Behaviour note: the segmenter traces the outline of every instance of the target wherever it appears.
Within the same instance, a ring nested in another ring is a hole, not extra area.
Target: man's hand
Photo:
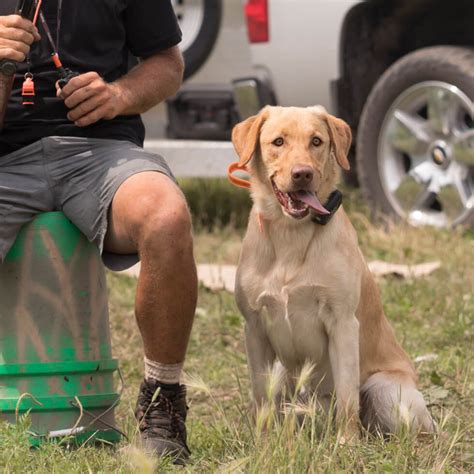
[[[72,78],[62,90],[57,86],[57,96],[62,98],[69,109],[68,119],[74,122],[76,126],[83,127],[90,125],[102,119],[110,120],[119,115],[131,115],[140,114],[148,110],[166,98],[176,93],[182,81],[184,66],[182,56],[178,47],[175,46],[144,59],[124,76],[112,83],[107,83],[95,72],[91,72]]]
[[[0,16],[0,60],[9,59],[18,62],[23,62],[29,52],[32,43],[39,40],[40,36],[37,29],[32,22],[18,15],[10,15],[8,16]]]
[[[121,114],[126,107],[123,92],[118,84],[105,82],[96,72],[89,72],[72,78],[66,86],[61,90],[57,85],[57,96],[63,99],[66,105],[70,110],[67,116],[70,121],[74,122],[77,127],[84,127],[90,125],[102,119],[110,120]]]

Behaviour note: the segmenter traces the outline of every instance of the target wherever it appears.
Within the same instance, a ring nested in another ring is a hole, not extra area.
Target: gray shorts
[[[3,261],[13,243],[20,228],[31,220],[38,213],[54,211],[62,211],[85,235],[90,241],[95,243],[102,253],[104,240],[107,229],[108,211],[115,193],[121,184],[132,175],[146,171],[158,171],[175,180],[165,160],[160,156],[147,152],[135,144],[126,141],[67,137],[48,137],[10,154],[0,157],[0,260]],[[111,269],[118,270],[128,268],[139,260],[138,255],[121,255],[103,252],[104,263]]]

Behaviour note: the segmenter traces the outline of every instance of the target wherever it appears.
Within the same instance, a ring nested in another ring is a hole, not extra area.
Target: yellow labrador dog
[[[378,289],[359,248],[356,233],[341,206],[332,213],[324,205],[334,194],[339,176],[339,168],[350,169],[347,155],[351,142],[351,130],[345,122],[327,113],[323,107],[315,106],[306,108],[266,107],[258,114],[237,125],[233,130],[232,141],[240,159],[239,167],[247,166],[250,176],[251,192],[254,203],[242,249],[237,275],[236,294],[237,303],[246,320],[246,344],[254,399],[257,405],[265,401],[269,368],[278,363],[285,378],[287,387],[291,387],[292,380],[305,363],[315,364],[307,390],[321,401],[330,400],[334,392],[336,397],[336,418],[345,423],[347,433],[354,434],[357,430],[359,417],[367,428],[393,433],[404,424],[416,431],[433,432],[434,424],[421,394],[417,389],[414,369],[407,355],[396,341],[393,331],[383,312]]]

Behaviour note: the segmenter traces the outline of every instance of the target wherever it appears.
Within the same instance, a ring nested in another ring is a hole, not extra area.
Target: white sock
[[[145,380],[153,379],[165,384],[175,384],[180,382],[180,377],[184,363],[168,364],[164,364],[151,360],[144,356],[145,368]]]

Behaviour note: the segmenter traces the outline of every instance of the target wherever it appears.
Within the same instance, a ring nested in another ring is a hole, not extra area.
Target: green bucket
[[[114,409],[120,399],[114,388],[114,373],[118,368],[118,361],[111,356],[106,280],[98,249],[60,212],[40,214],[22,229],[0,269],[0,419],[15,423],[19,415],[29,413],[31,421],[31,443],[36,446],[46,439],[69,439],[79,442],[89,440],[115,442],[121,438],[115,427]]]

